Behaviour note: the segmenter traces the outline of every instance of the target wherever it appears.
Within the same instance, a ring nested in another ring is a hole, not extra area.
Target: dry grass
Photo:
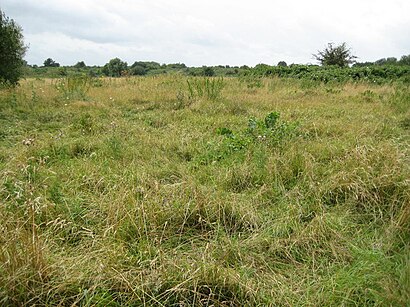
[[[380,86],[364,84],[326,85],[293,80],[263,79],[259,87],[250,87],[240,78],[225,79],[221,96],[215,100],[199,97],[189,98],[187,78],[178,76],[107,79],[97,80],[86,92],[66,98],[55,80],[26,80],[17,89],[0,91],[0,305],[163,306],[342,306],[387,305],[403,306],[409,303],[410,275],[409,112],[410,88],[397,85]],[[239,134],[246,130],[249,118],[263,118],[272,111],[280,112],[282,122],[299,122],[296,135],[289,135],[273,145],[260,139],[237,151],[228,150],[226,138],[216,133],[217,128],[226,127]]]

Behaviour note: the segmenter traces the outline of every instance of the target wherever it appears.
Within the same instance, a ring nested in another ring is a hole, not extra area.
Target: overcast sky
[[[48,56],[63,65],[72,65],[82,60],[88,65],[102,65],[116,56],[131,64],[135,61],[155,61],[161,63],[184,63],[190,66],[215,65],[255,65],[259,63],[275,64],[283,60],[289,63],[315,63],[312,54],[325,47],[328,42],[340,43],[345,42],[359,58],[358,61],[373,61],[385,57],[393,56],[399,58],[410,53],[410,0],[346,0],[342,1],[322,0],[305,1],[301,0],[208,0],[202,1],[186,0],[9,0],[1,0],[0,9],[22,26],[26,44],[30,45],[25,59],[31,64],[42,64]]]

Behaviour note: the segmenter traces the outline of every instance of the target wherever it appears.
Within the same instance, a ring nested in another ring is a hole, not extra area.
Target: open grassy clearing
[[[155,77],[85,80],[25,80],[18,89],[0,91],[0,305],[165,306],[374,306],[404,306],[410,302],[410,209],[409,168],[410,90],[408,86],[355,84],[331,85],[286,79],[249,80],[229,78],[223,80],[163,76]],[[270,122],[268,115],[273,112],[281,116]]]

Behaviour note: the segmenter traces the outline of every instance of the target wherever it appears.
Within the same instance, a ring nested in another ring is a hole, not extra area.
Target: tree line
[[[49,57],[42,66],[34,65],[26,65],[24,68],[24,75],[28,77],[42,76],[51,77],[59,77],[77,73],[88,74],[91,76],[106,76],[111,77],[134,76],[156,75],[170,73],[178,73],[193,76],[207,76],[209,77],[218,75],[236,75],[245,69],[250,69],[246,66],[240,67],[236,66],[223,65],[213,66],[189,67],[183,63],[162,64],[152,61],[136,61],[131,65],[124,61],[118,58],[114,58],[102,66],[88,66],[84,61],[80,61],[73,65],[67,66],[63,66]]]
[[[361,63],[356,61],[356,57],[346,43],[336,45],[330,42],[324,49],[311,56],[326,70],[318,69],[318,65],[287,65],[286,61],[281,61],[276,65],[259,64],[252,68],[245,65],[232,67],[228,65],[193,67],[187,67],[184,63],[162,64],[152,61],[137,61],[130,65],[118,58],[113,58],[103,66],[87,66],[83,60],[71,66],[62,66],[52,58],[48,58],[43,62],[43,66],[29,65],[24,60],[24,56],[27,50],[21,28],[14,20],[9,18],[0,9],[0,83],[16,85],[22,76],[40,76],[59,77],[74,73],[86,73],[92,76],[107,76],[111,77],[151,75],[169,73],[180,73],[193,76],[228,76],[256,74],[254,75],[301,76],[311,75],[311,78],[325,81],[332,78],[332,74],[337,71],[337,76],[341,76],[345,79],[364,78],[376,76],[383,78],[399,78],[403,75],[407,76],[408,69],[399,67],[410,67],[410,55],[404,55],[399,59],[392,57],[385,58],[372,62]],[[334,68],[348,68],[357,70],[342,73]],[[376,67],[392,66],[396,69],[376,69]],[[358,69],[373,67],[373,72]]]

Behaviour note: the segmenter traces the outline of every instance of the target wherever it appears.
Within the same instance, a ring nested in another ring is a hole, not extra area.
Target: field
[[[339,83],[331,84],[300,80],[272,78],[202,78],[175,76],[103,78],[68,77],[64,79],[26,79],[16,89],[0,89],[0,305],[81,306],[407,306],[410,301],[410,133],[410,87],[402,84]]]

